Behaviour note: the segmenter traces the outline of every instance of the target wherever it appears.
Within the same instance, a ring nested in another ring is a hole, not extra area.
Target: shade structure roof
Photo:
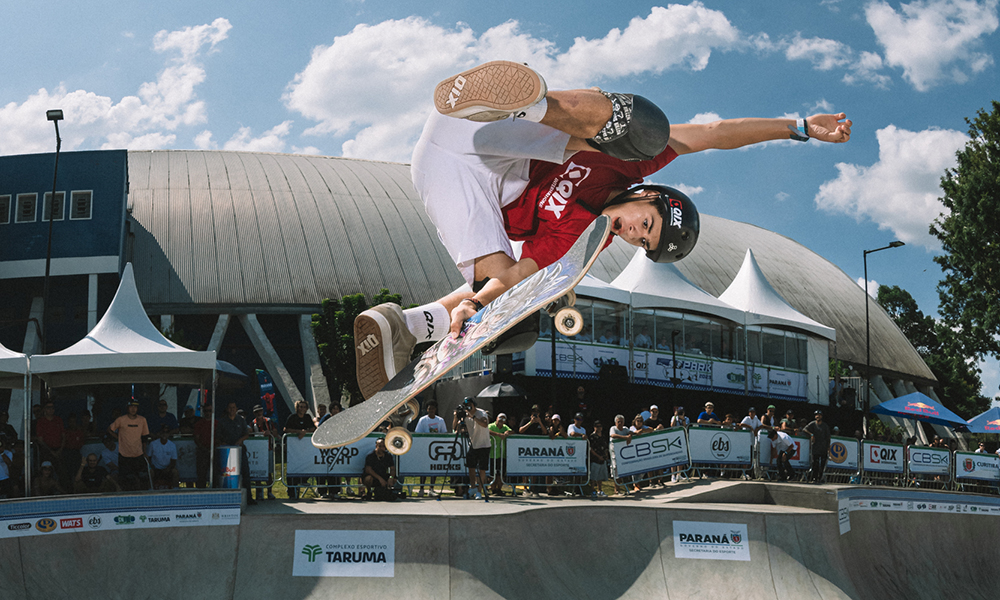
[[[27,369],[27,359],[24,354],[12,351],[0,344],[0,388],[6,389],[23,387],[25,374]]]
[[[932,398],[920,392],[914,392],[879,404],[870,409],[874,413],[903,418],[921,420],[932,424],[955,428],[956,426],[967,427],[967,422]]]
[[[821,324],[797,311],[777,292],[764,275],[759,266],[751,249],[748,249],[740,270],[727,289],[718,297],[722,301],[747,312],[747,325],[770,325],[803,330],[832,341],[836,341],[836,334],[833,329]]]
[[[702,313],[722,318],[737,323],[743,323],[744,316],[742,311],[720,300],[698,287],[680,272],[675,265],[668,263],[655,263],[647,259],[644,250],[638,248],[624,270],[611,282],[612,286],[631,292],[631,305],[636,308],[661,308]]]
[[[611,285],[599,279],[588,274],[581,281],[574,289],[577,295],[600,299],[625,304],[630,303],[630,293],[626,290]]]
[[[137,293],[131,264],[126,264],[115,298],[101,320],[86,337],[66,349],[47,355],[33,355],[30,359],[31,375],[40,377],[51,387],[122,383],[156,383],[206,385],[211,384],[216,362],[215,351],[199,352],[181,347],[163,336],[151,322],[145,311]]]
[[[968,428],[971,433],[1000,433],[1000,407],[994,406],[986,411],[968,420]]]

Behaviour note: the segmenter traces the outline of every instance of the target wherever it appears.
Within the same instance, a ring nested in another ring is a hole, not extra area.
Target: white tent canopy
[[[802,314],[790,305],[772,286],[762,272],[753,254],[752,250],[748,249],[740,270],[727,289],[718,299],[747,312],[747,325],[769,325],[789,328],[808,332],[831,341],[836,341],[836,330],[819,323]]]
[[[25,379],[25,374],[27,370],[27,359],[25,354],[12,351],[0,344],[0,388],[5,389],[19,389],[24,387]]]
[[[631,292],[631,303],[634,308],[662,308],[707,314],[741,324],[745,321],[743,311],[733,307],[701,289],[685,277],[672,263],[655,263],[646,258],[645,251],[639,248],[625,269],[612,281],[611,286]]]
[[[116,295],[102,319],[86,337],[68,348],[48,355],[31,355],[30,360],[30,374],[42,378],[49,387],[61,387],[96,384],[139,383],[188,384],[207,387],[211,385],[216,364],[215,351],[199,352],[184,348],[165,338],[149,319],[138,296],[131,263],[125,267]]]
[[[588,274],[581,281],[574,289],[577,295],[624,304],[630,303],[630,295],[628,291],[613,286],[593,276]]]

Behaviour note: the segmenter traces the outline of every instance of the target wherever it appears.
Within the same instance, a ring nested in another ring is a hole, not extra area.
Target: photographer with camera
[[[459,408],[455,412],[453,423],[453,429],[460,432],[463,427],[469,442],[469,447],[466,453],[466,465],[469,470],[470,485],[474,485],[478,488],[474,495],[475,499],[488,499],[488,494],[486,490],[487,472],[489,467],[490,437],[488,416],[486,412],[477,408],[474,399],[470,397],[466,397]]]

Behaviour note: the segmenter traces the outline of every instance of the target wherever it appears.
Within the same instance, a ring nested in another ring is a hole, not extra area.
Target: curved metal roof
[[[403,296],[404,303],[427,303],[460,286],[464,281],[446,252],[413,189],[408,165],[330,157],[225,151],[132,151],[128,152],[129,204],[134,238],[130,255],[141,300],[151,314],[277,312],[311,312],[325,298],[361,292],[370,295],[384,287]],[[752,225],[704,215],[697,249],[676,267],[692,282],[718,298],[738,274],[747,249],[752,249],[761,269],[774,288],[800,313],[837,330],[836,356],[850,363],[865,363],[864,291],[839,268],[791,239]],[[933,382],[933,375],[889,316],[871,299],[872,367]],[[592,267],[591,275],[610,283],[627,266],[636,250],[617,238]]]

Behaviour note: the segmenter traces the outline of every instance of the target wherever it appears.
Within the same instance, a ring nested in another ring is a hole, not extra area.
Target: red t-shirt
[[[562,165],[541,161],[531,161],[528,187],[517,200],[503,208],[505,230],[512,241],[524,241],[520,257],[534,259],[539,268],[547,266],[563,256],[597,215],[579,204],[584,203],[599,214],[612,192],[626,189],[642,182],[645,177],[658,171],[678,156],[669,146],[653,160],[625,162],[598,152],[579,152]],[[609,235],[608,245],[614,237]]]
[[[65,430],[62,419],[56,415],[50,420],[43,416],[37,420],[36,429],[36,434],[47,447],[54,450],[59,448],[63,443],[63,435]]]

